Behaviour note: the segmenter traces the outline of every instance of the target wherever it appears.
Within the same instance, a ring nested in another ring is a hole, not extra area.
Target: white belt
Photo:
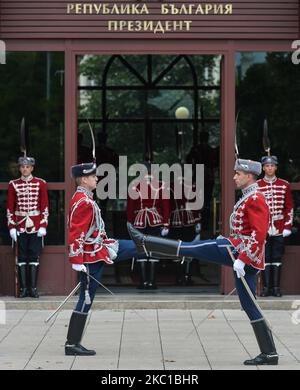
[[[38,210],[34,211],[25,212],[21,211],[15,211],[15,215],[20,216],[28,217],[31,216],[36,216],[40,215],[40,211],[36,211]]]
[[[272,220],[275,221],[284,219],[284,216],[282,215],[275,215],[277,216],[272,216]]]

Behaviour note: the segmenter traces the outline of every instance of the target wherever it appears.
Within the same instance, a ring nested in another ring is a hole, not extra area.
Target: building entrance
[[[206,238],[216,236],[220,230],[220,171],[219,167],[220,139],[220,114],[221,110],[220,83],[221,56],[205,55],[118,55],[111,56],[94,55],[77,55],[78,105],[77,110],[78,130],[77,161],[82,162],[91,160],[91,145],[88,127],[88,120],[92,125],[97,143],[96,148],[97,164],[109,163],[118,169],[119,156],[126,156],[128,167],[135,163],[149,162],[157,164],[204,164],[204,204],[197,216],[181,225],[172,225],[172,217],[175,205],[170,205],[169,215],[171,223],[169,227],[169,237],[188,241],[198,238]],[[165,260],[155,265],[156,284],[161,287],[178,285],[182,286],[193,285],[211,288],[218,287],[220,280],[219,267],[209,264],[197,262],[189,259],[183,265]],[[113,199],[98,200],[106,225],[108,235],[120,238],[127,238],[126,222],[129,218],[127,200],[117,196]],[[107,283],[130,286],[139,285],[140,268],[136,261],[128,258],[128,262],[111,268],[107,267],[104,276]],[[120,181],[120,169],[116,181]],[[133,179],[128,177],[128,182]]]

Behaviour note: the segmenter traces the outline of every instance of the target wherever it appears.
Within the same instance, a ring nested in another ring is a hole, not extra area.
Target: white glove
[[[196,234],[200,233],[201,229],[201,224],[199,223],[198,222],[195,226],[195,232]]]
[[[242,261],[238,259],[234,261],[233,268],[236,273],[238,278],[241,278],[241,276],[245,276],[245,270],[244,272],[245,263]]]
[[[84,264],[72,264],[72,267],[75,271],[82,272],[80,271],[87,272],[87,270]]]
[[[291,235],[292,231],[291,233],[291,230],[287,229],[284,229],[283,232],[283,237],[287,237]]]
[[[160,233],[162,237],[164,237],[168,235],[169,231],[170,230],[166,227],[164,227],[162,228]]]
[[[13,229],[10,229],[9,234],[10,232],[10,238],[11,236],[12,240],[16,242],[17,240],[17,232],[15,228],[11,228]]]
[[[39,237],[42,237],[46,235],[46,229],[44,227],[40,227],[37,233],[38,238]]]

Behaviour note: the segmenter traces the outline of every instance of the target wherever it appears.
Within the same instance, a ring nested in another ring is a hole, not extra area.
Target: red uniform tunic
[[[264,269],[265,244],[269,226],[270,213],[266,200],[263,194],[259,192],[257,184],[254,184],[243,191],[243,196],[236,204],[230,218],[230,225],[231,231],[229,239],[239,254],[238,258],[245,263],[259,269]]]
[[[189,202],[193,202],[193,199],[190,199],[189,195],[191,192],[195,192],[195,186],[188,185],[183,182],[179,184],[182,185],[182,191],[181,198],[177,199],[175,198],[175,194],[174,190],[177,190],[173,187],[170,191],[171,197],[171,203],[170,226],[176,228],[187,227],[192,226],[200,222],[201,215],[199,210],[193,210],[189,209],[187,205]]]
[[[140,229],[145,228],[148,226],[155,227],[164,225],[165,226],[169,226],[170,208],[170,204],[169,199],[163,199],[164,184],[160,182],[152,182],[146,179],[146,180],[133,186],[131,190],[134,192],[134,199],[130,196],[128,196],[127,207],[127,220],[136,228]]]
[[[31,176],[26,179],[22,177],[18,179],[9,182],[7,200],[7,211],[8,229],[16,228],[19,233],[36,233],[40,227],[46,228],[48,224],[49,209],[46,182],[42,179]]]
[[[101,212],[97,204],[93,199],[93,194],[82,187],[78,187],[71,200],[70,209],[68,220],[69,232],[68,246],[69,254],[69,261],[73,264],[94,263],[99,261],[103,261],[109,264],[113,264],[114,253],[116,256],[118,249],[118,241],[112,239],[108,239],[106,235],[104,222],[101,216]]]
[[[282,235],[284,229],[291,230],[293,219],[293,201],[289,183],[286,181],[275,176],[272,180],[265,178],[258,180],[259,190],[263,193],[265,197],[270,210],[271,216],[271,222],[269,231],[269,235],[274,236]]]

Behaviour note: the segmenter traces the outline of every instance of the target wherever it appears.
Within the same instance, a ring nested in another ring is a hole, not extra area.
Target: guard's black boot
[[[186,286],[190,286],[194,284],[191,276],[191,272],[192,260],[188,259],[183,265],[185,266],[185,269],[184,282]]]
[[[269,288],[265,287],[263,287],[263,288],[260,295],[262,297],[268,297],[270,295],[270,291]]]
[[[147,261],[139,261],[140,271],[140,283],[138,287],[136,288],[141,289],[146,289],[148,287],[148,283],[146,275],[146,271]]]
[[[37,289],[37,285],[38,269],[38,265],[32,265],[32,263],[29,267],[30,271],[30,297],[37,298],[39,298],[39,295]]]
[[[156,262],[150,260],[149,262],[150,270],[150,274],[149,279],[148,286],[147,288],[151,290],[157,289],[155,278],[155,272]]]
[[[178,251],[179,253],[180,242],[178,241],[168,239],[154,236],[145,235],[136,229],[129,223],[127,223],[127,227],[129,234],[134,242],[137,248],[138,253],[143,254],[149,257],[158,258],[164,257],[165,258],[178,258],[179,256]]]
[[[251,359],[244,361],[244,365],[278,365],[278,356],[271,331],[268,327],[264,319],[260,319],[262,320],[256,321],[251,323],[260,349],[261,353],[253,359]]]
[[[19,297],[22,298],[29,296],[29,292],[27,288],[27,264],[23,264],[18,266],[19,276],[20,292]]]
[[[184,281],[184,271],[183,266],[185,265],[180,263],[182,262],[178,261],[176,264],[176,284],[179,285],[183,285]]]
[[[272,266],[273,270],[273,296],[277,297],[281,297],[282,295],[280,289],[280,281],[281,269],[281,265],[277,266],[278,265],[274,265]]]
[[[270,295],[271,285],[271,266],[270,264],[266,264],[265,269],[264,271],[261,271],[262,275],[263,287],[262,291],[260,295],[262,297],[266,297]]]
[[[67,340],[65,344],[65,355],[69,355],[74,356],[76,355],[81,356],[91,356],[97,353],[93,350],[89,350],[82,346],[80,343],[84,329],[87,318],[87,313],[73,312],[70,320],[67,337]]]

